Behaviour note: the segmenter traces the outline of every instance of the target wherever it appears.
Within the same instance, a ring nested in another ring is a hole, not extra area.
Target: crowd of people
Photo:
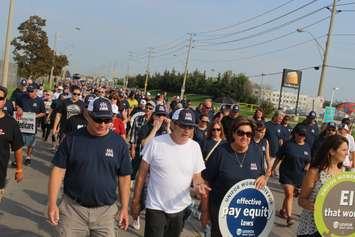
[[[277,110],[270,121],[266,121],[264,111],[258,107],[251,118],[240,115],[239,104],[223,104],[216,110],[211,99],[206,99],[194,109],[190,100],[176,96],[169,99],[164,91],[153,96],[138,89],[116,88],[79,80],[58,83],[53,91],[45,89],[31,80],[23,79],[7,101],[7,88],[0,87],[0,201],[4,194],[7,167],[10,159],[10,148],[14,151],[15,159],[10,163],[16,170],[16,182],[23,180],[22,165],[31,165],[32,151],[38,138],[49,142],[55,154],[48,189],[48,221],[57,227],[59,236],[115,236],[116,212],[120,228],[126,230],[129,225],[129,215],[133,217],[132,227],[140,229],[140,213],[145,209],[145,237],[170,237],[179,236],[190,213],[191,193],[200,200],[201,222],[203,226],[211,224],[211,237],[221,236],[218,223],[218,212],[223,197],[234,184],[244,179],[255,179],[256,188],[263,188],[271,177],[278,178],[284,190],[284,198],[282,206],[278,213],[288,226],[293,225],[292,210],[294,198],[298,197],[298,203],[304,209],[301,215],[297,236],[320,236],[315,227],[313,213],[315,197],[321,186],[328,178],[340,172],[355,170],[355,143],[351,133],[352,121],[345,117],[338,126],[333,122],[318,125],[316,112],[311,111],[306,119],[292,128],[289,124],[291,117]],[[23,113],[33,113],[37,119],[34,133],[23,133],[14,119],[20,119]],[[63,184],[63,199],[58,207],[57,200]],[[23,162],[22,146],[26,148],[25,158]],[[117,205],[117,189],[119,194],[119,212]],[[39,128],[42,136],[37,135]]]

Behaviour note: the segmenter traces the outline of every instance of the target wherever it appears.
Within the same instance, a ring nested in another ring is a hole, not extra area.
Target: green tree
[[[46,25],[46,20],[38,16],[30,16],[27,20],[20,24],[18,28],[19,34],[11,43],[14,47],[13,53],[14,55],[14,59],[18,65],[18,73],[20,77],[31,78],[35,79],[39,77],[49,75],[53,62],[53,58],[55,63],[54,75],[60,75],[61,71],[64,66],[68,65],[68,61],[66,55],[58,55],[54,58],[54,53],[48,44],[48,38],[47,34],[43,29]]]

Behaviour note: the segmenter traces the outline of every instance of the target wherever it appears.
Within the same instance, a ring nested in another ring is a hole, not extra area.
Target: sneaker
[[[139,230],[140,228],[140,219],[138,215],[138,218],[135,220],[133,220],[132,226],[135,230]]]
[[[24,162],[24,164],[28,166],[29,165],[31,164],[31,159],[30,158],[26,158]]]
[[[17,162],[16,161],[12,161],[11,164],[12,167],[15,168],[17,167]]]
[[[280,209],[279,212],[279,217],[284,219],[288,219],[287,218],[286,210]]]
[[[293,219],[290,217],[288,217],[286,223],[287,221],[287,225],[288,227],[293,225],[295,223]]]

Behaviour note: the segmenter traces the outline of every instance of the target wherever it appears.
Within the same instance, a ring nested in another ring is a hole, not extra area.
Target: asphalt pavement
[[[14,169],[10,167],[8,171],[8,182],[5,197],[0,205],[0,237],[50,237],[55,236],[55,229],[47,222],[47,190],[48,178],[51,168],[51,160],[54,153],[51,149],[51,146],[37,138],[37,145],[34,149],[31,166],[24,166],[24,180],[18,185],[14,179]],[[297,200],[294,201],[294,216],[296,223],[288,228],[284,220],[276,216],[270,237],[281,237],[296,236],[297,221],[300,209],[297,204]],[[181,237],[194,237],[201,236],[202,231],[198,221],[192,215],[185,226]],[[276,179],[271,178],[269,182],[269,186],[273,192],[276,202],[276,210],[279,210],[282,204],[283,192],[280,185]],[[117,237],[138,237],[143,236],[144,224],[144,215],[141,216],[141,229],[138,231],[131,228],[127,231],[117,230]]]

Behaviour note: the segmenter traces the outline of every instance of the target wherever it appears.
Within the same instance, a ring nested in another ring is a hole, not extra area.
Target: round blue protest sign
[[[223,237],[238,237],[246,236],[250,237],[257,236],[268,236],[271,230],[274,220],[275,215],[274,208],[274,198],[269,188],[265,186],[263,189],[255,189],[255,179],[248,179],[237,183],[227,192],[222,201],[219,211],[219,227]]]

